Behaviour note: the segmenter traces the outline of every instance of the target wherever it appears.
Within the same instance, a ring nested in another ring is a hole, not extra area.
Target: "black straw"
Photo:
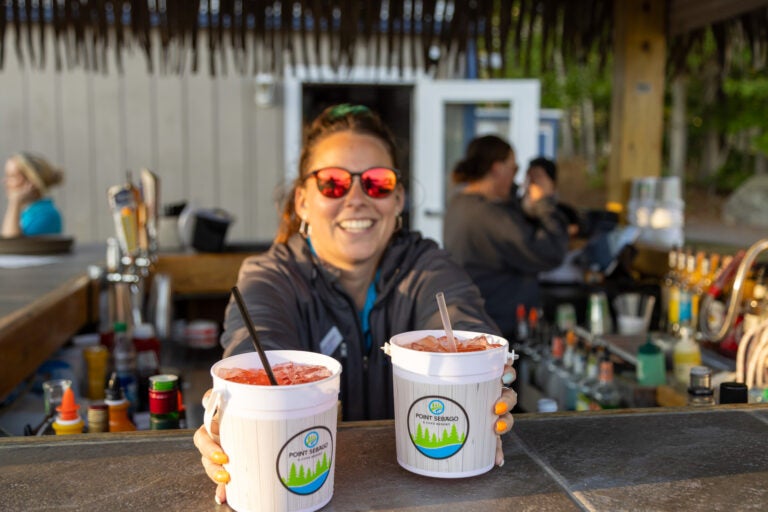
[[[277,386],[278,384],[272,371],[270,364],[257,336],[254,326],[246,308],[242,297],[236,285],[231,289],[245,324],[250,334],[254,346],[259,355],[266,373],[271,384]]]

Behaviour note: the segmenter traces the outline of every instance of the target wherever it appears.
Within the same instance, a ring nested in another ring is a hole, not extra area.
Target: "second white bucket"
[[[501,378],[507,360],[508,342],[504,338],[486,334],[490,342],[500,346],[482,351],[458,353],[443,353],[416,351],[404,346],[430,335],[441,338],[445,333],[441,329],[404,332],[393,337],[383,350],[392,358],[393,372],[397,460],[402,467],[417,474],[441,478],[458,478],[474,476],[487,472],[494,467],[497,436],[493,430],[497,417],[494,412],[494,405],[502,393]],[[455,337],[462,339],[470,339],[485,333],[454,331]]]

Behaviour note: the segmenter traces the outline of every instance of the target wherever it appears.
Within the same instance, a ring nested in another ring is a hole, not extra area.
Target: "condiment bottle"
[[[76,404],[73,390],[67,387],[64,391],[61,404],[56,409],[58,413],[57,417],[52,426],[57,436],[58,435],[78,434],[83,432],[84,423],[79,414],[79,406]]]
[[[178,379],[177,375],[169,375],[155,375],[149,378],[149,399],[150,421],[150,429],[155,430],[172,429],[179,428],[179,411],[178,400],[179,396]]]
[[[681,326],[680,331],[681,339],[675,344],[673,354],[673,364],[675,377],[678,383],[684,386],[688,384],[691,368],[701,365],[701,354],[699,345],[692,337],[690,328]]]
[[[638,347],[637,356],[636,374],[639,386],[655,387],[666,383],[665,358],[663,352],[658,346],[652,343],[650,335],[648,335],[646,343]]]
[[[711,385],[711,370],[705,366],[693,366],[690,371],[690,385],[688,389],[688,405],[695,406],[715,405],[714,392]]]
[[[109,408],[109,432],[133,431],[137,428],[130,420],[128,416],[128,410],[130,403],[125,397],[116,373],[113,373],[110,378],[108,386],[105,392],[106,397],[105,402]]]
[[[109,408],[107,404],[103,402],[97,402],[99,403],[94,403],[88,406],[87,416],[88,424],[88,433],[109,432]]]
[[[101,344],[96,346],[88,346],[83,349],[83,356],[86,364],[87,372],[87,398],[91,400],[100,400],[104,398],[105,383],[107,378],[107,371],[109,363],[109,349]]]

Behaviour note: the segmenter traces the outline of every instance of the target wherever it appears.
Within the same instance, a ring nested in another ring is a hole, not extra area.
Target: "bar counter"
[[[404,511],[480,511],[497,510],[597,511],[766,510],[768,506],[768,405],[760,404],[701,408],[622,410],[591,413],[519,414],[512,432],[504,437],[505,465],[477,477],[453,480],[429,478],[410,473],[396,464],[394,426],[391,421],[342,424],[338,432],[334,496],[325,511],[377,510]],[[213,503],[214,484],[206,478],[189,430],[27,438],[0,438],[0,502],[5,510],[86,510],[135,511],[154,510],[223,511],[230,508]]]

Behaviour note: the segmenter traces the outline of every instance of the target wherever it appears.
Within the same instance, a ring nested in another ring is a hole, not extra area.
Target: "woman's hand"
[[[217,484],[215,495],[215,501],[219,504],[226,502],[226,489],[225,484],[229,482],[230,475],[222,465],[228,462],[228,456],[222,451],[218,435],[219,431],[218,416],[215,415],[211,424],[211,436],[203,425],[195,432],[193,440],[195,445],[200,453],[203,466],[209,478]],[[209,389],[204,395],[203,402],[205,404],[207,398],[210,393]]]
[[[514,408],[517,402],[517,394],[513,389],[506,387],[512,384],[516,378],[516,372],[512,365],[512,360],[505,367],[502,378],[502,382],[504,386],[501,396],[495,404],[495,413],[500,417],[496,420],[495,427],[495,432],[497,435],[497,443],[495,463],[499,466],[503,466],[504,462],[504,457],[501,439],[501,435],[505,434],[511,430],[514,420],[510,411]]]
[[[7,187],[7,197],[9,204],[16,204],[23,205],[33,201],[37,195],[37,190],[31,182],[25,179],[22,183],[16,186]]]

